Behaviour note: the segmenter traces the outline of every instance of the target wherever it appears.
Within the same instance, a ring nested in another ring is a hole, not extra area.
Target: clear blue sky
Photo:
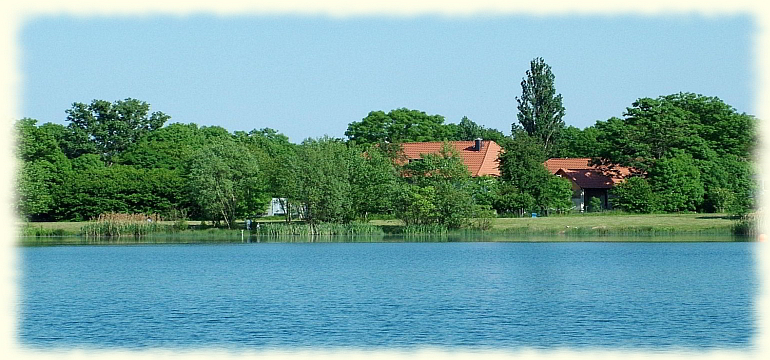
[[[613,116],[620,116],[635,99],[689,91],[721,98],[741,112],[755,114],[755,70],[753,44],[758,25],[750,15],[705,17],[697,15],[644,17],[624,16],[558,16],[390,17],[364,16],[338,19],[321,16],[247,16],[225,17],[197,15],[185,17],[169,16],[131,17],[36,17],[27,22],[20,34],[22,74],[22,116],[45,122],[66,123],[65,110],[74,102],[90,102],[93,98],[111,101],[133,97],[150,103],[153,110],[169,114],[174,122],[220,125],[231,131],[270,127],[288,135],[293,142],[326,134],[342,138],[348,123],[363,119],[370,111],[405,107],[445,116],[447,122],[457,123],[463,115],[478,123],[510,134],[510,124],[516,121],[516,97],[521,94],[520,82],[533,58],[542,56],[555,72],[557,92],[562,94],[566,108],[565,123],[582,128]]]

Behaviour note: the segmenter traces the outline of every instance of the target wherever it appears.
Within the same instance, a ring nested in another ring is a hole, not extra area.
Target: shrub
[[[471,222],[471,227],[482,231],[491,230],[493,225],[493,221],[496,217],[496,211],[489,206],[476,206],[474,213],[474,218]]]
[[[630,212],[643,213],[651,213],[659,210],[659,201],[658,197],[653,191],[647,180],[641,177],[632,177],[612,188],[611,192],[615,197],[610,199],[614,207]]]
[[[588,210],[590,212],[598,212],[603,211],[601,198],[597,197],[591,197],[590,201],[589,199]]]

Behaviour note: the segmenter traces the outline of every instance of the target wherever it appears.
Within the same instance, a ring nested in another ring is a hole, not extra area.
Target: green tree
[[[65,182],[56,193],[60,210],[57,216],[59,220],[67,220],[82,221],[94,218],[103,213],[113,212],[128,213],[156,213],[166,217],[181,200],[183,184],[178,176],[174,176],[169,169],[140,169],[129,166],[115,164],[108,167],[91,167],[71,172]]]
[[[287,164],[283,159],[286,157],[295,155],[294,148],[296,145],[289,142],[288,137],[271,128],[263,128],[258,130],[254,129],[247,133],[242,131],[236,131],[233,136],[237,141],[245,145],[250,151],[258,156],[261,170],[267,178],[269,185],[269,191],[272,196],[282,199],[287,198],[279,193],[283,192],[278,182],[280,178],[284,182],[285,178],[282,173],[285,173]],[[282,204],[286,210],[288,208],[288,204]]]
[[[453,147],[446,142],[438,154],[423,154],[419,160],[410,162],[404,165],[404,173],[408,182],[402,189],[396,203],[396,216],[408,224],[425,224],[436,223],[452,228],[458,228],[466,225],[476,207],[471,193],[470,178],[470,173]]]
[[[571,200],[572,194],[572,186],[569,180],[550,174],[544,176],[545,180],[536,193],[536,202],[539,206],[541,211],[547,214],[552,210],[559,212],[565,212],[570,210],[574,206]]]
[[[55,192],[65,181],[71,169],[70,162],[61,150],[54,135],[37,126],[34,119],[25,118],[15,122],[15,131],[17,136],[16,153],[20,163],[16,184],[16,211],[23,217],[33,220],[45,220],[50,218],[57,209]]]
[[[660,202],[662,210],[667,212],[690,211],[694,211],[703,203],[704,187],[700,179],[700,172],[689,154],[679,154],[676,156],[659,160],[650,169],[648,175],[649,181],[653,191],[660,196]]]
[[[440,141],[449,139],[453,134],[450,128],[444,125],[445,118],[440,115],[429,115],[421,111],[402,108],[393,110],[386,114],[382,111],[372,111],[362,121],[350,123],[345,134],[349,140],[354,141],[360,145],[368,145],[385,142],[394,143],[407,142]]]
[[[563,211],[572,207],[571,198],[572,190],[569,181],[560,178],[550,173],[544,165],[545,157],[545,150],[540,144],[539,140],[519,129],[511,138],[503,143],[504,152],[500,156],[500,162],[501,180],[509,185],[504,188],[502,196],[506,197],[497,207],[498,211],[503,211],[507,212],[516,211],[520,214],[535,208],[547,213],[552,209]],[[515,196],[509,193],[515,189],[527,196]],[[516,209],[511,207],[514,203],[522,206]],[[530,206],[530,198],[533,202]]]
[[[546,159],[545,151],[536,138],[522,131],[518,131],[509,139],[502,144],[505,151],[501,153],[499,161],[502,180],[511,184],[523,192],[530,193],[534,193],[536,188],[540,185],[545,176],[550,174],[543,164]]]
[[[193,201],[201,207],[208,218],[219,221],[223,220],[228,228],[231,228],[235,219],[262,213],[267,207],[271,199],[267,191],[267,183],[260,170],[258,158],[244,146],[232,141],[215,142],[202,148],[192,159],[187,173],[190,195]]]
[[[440,220],[436,190],[433,186],[420,186],[413,184],[405,183],[400,186],[395,204],[396,208],[396,216],[400,219],[407,225],[431,224],[438,223]]]
[[[640,176],[634,176],[627,179],[610,190],[611,196],[609,200],[615,208],[621,209],[628,212],[643,213],[652,213],[660,210],[660,199],[658,195],[654,193],[652,188],[647,180]]]
[[[114,158],[114,162],[144,168],[164,168],[172,170],[183,169],[197,151],[209,142],[196,124],[189,124],[174,123],[150,132],[131,145],[124,151]]]
[[[602,201],[600,197],[595,196],[590,198],[588,206],[588,211],[591,212],[601,212],[603,209]]]
[[[524,130],[531,136],[538,138],[546,154],[551,154],[554,142],[558,141],[559,134],[564,125],[563,117],[565,112],[562,102],[562,94],[556,94],[554,83],[555,78],[549,65],[545,63],[544,58],[534,58],[530,64],[530,68],[521,82],[522,96],[516,98],[518,105],[517,118]],[[511,132],[516,132],[518,127],[514,125]]]
[[[327,137],[316,139],[307,139],[297,148],[297,169],[293,174],[297,176],[296,184],[298,188],[294,191],[295,197],[303,205],[305,220],[312,225],[321,222],[327,222],[346,223],[352,221],[355,215],[351,193],[352,188],[350,183],[351,161],[352,156],[359,156],[355,152],[350,150],[345,143],[338,139]]]
[[[388,154],[379,146],[370,146],[366,148],[360,147],[353,150],[350,173],[351,196],[356,217],[367,219],[369,214],[384,214],[390,212],[393,208],[393,201],[397,192],[399,179],[398,172]]]
[[[107,163],[111,163],[112,157],[127,149],[130,145],[136,142],[151,131],[161,128],[170,117],[162,112],[149,113],[151,107],[148,103],[129,98],[112,103],[101,100],[94,100],[89,104],[73,103],[72,108],[66,111],[67,115],[68,127],[67,141],[68,157],[73,158],[86,153],[100,154]]]
[[[702,189],[672,190],[678,195],[668,198],[663,207],[665,211],[697,210],[702,211],[719,211],[726,199],[731,201],[736,211],[744,212],[751,208],[754,183],[751,170],[752,152],[756,144],[756,119],[752,116],[737,111],[717,98],[689,93],[681,93],[655,98],[640,98],[627,109],[623,119],[617,118],[597,122],[595,126],[598,131],[599,155],[610,162],[633,167],[641,174],[645,174],[655,189],[671,189],[678,183],[699,185]],[[681,172],[688,173],[688,178],[676,175]],[[733,202],[730,193],[736,195]]]
[[[101,159],[101,157],[95,154],[84,154],[71,160],[71,166],[73,171],[85,171],[104,168],[105,166],[104,162]]]
[[[274,197],[278,198],[285,212],[285,216],[286,222],[291,222],[295,209],[298,209],[301,203],[301,189],[302,185],[300,175],[302,170],[300,166],[299,151],[299,146],[286,148],[286,151],[277,154],[275,158],[275,163],[280,165],[272,168],[270,176],[271,188],[271,193]]]
[[[554,157],[567,158],[583,158],[588,157],[592,158],[600,156],[600,145],[597,140],[599,132],[595,127],[591,126],[581,130],[573,126],[569,126],[561,130],[558,142],[555,144],[555,148],[553,152]]]
[[[477,205],[493,207],[498,197],[500,185],[501,183],[497,177],[489,176],[479,176],[471,178],[467,185],[467,187],[474,201]]]
[[[27,219],[33,219],[43,217],[53,209],[54,203],[54,199],[51,188],[48,181],[50,174],[49,163],[38,161],[34,162],[21,162],[18,175],[16,193],[17,198],[16,203],[16,209],[18,214]]]
[[[501,181],[495,201],[493,206],[498,213],[503,214],[507,213],[516,214],[519,216],[523,216],[528,211],[535,208],[536,201],[532,195],[523,192],[509,182]]]
[[[605,122],[600,121],[595,124],[600,133],[596,140],[603,143],[601,156],[614,162],[635,167],[645,172],[656,160],[671,156],[679,150],[691,155],[695,160],[713,160],[708,158],[730,154],[742,160],[749,160],[756,143],[756,120],[751,116],[744,113],[740,114],[734,109],[717,98],[687,93],[673,94],[655,99],[641,98],[636,101],[627,109],[623,119],[612,118]]]

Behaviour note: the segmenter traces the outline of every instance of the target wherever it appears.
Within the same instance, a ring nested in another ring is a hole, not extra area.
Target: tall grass
[[[407,225],[403,227],[402,232],[403,234],[408,236],[417,235],[446,235],[449,231],[447,227],[443,225],[435,224],[419,224],[415,225]]]
[[[160,218],[157,214],[134,214],[106,213],[93,220],[81,228],[81,234],[86,237],[115,237],[130,236],[139,237],[160,232],[169,232],[173,231],[173,227],[159,224]]]
[[[757,229],[757,223],[755,219],[746,217],[738,220],[733,224],[732,231],[734,235],[747,236],[756,236],[758,232]]]
[[[380,235],[384,233],[380,226],[364,223],[353,222],[347,224],[321,223],[312,225],[304,223],[261,223],[251,229],[251,234],[261,236],[281,237],[282,236],[321,236],[344,235]]]
[[[29,224],[24,224],[21,229],[21,236],[28,237],[46,237],[61,236],[65,236],[76,235],[71,232],[64,229],[58,228],[45,228],[41,226],[36,226]]]

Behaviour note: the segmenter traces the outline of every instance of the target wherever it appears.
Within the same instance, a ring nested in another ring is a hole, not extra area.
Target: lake
[[[18,340],[24,348],[65,349],[225,348],[259,350],[286,349],[418,349],[423,347],[450,349],[602,349],[667,350],[751,349],[757,330],[755,299],[759,288],[754,255],[756,243],[736,242],[538,242],[372,243],[163,244],[18,247],[20,265]]]

